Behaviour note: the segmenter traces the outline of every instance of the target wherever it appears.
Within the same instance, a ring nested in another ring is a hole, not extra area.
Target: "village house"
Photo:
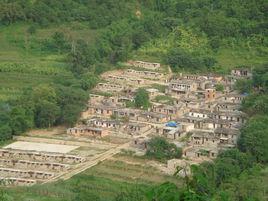
[[[150,88],[145,90],[148,92],[150,99],[152,99],[156,97],[156,96],[162,94],[158,92],[160,91],[159,90],[154,88]]]
[[[140,110],[128,108],[123,108],[119,109],[115,109],[113,112],[113,115],[117,118],[122,119],[133,120],[137,120],[137,118],[140,112]]]
[[[186,113],[186,116],[194,118],[204,119],[205,118],[209,118],[211,116],[211,112],[210,110],[202,109],[191,109],[187,115]]]
[[[100,127],[106,129],[113,129],[117,130],[119,129],[121,125],[120,121],[116,120],[107,119],[99,118],[93,118],[95,119],[91,119],[87,121],[88,125],[90,125],[94,127]]]
[[[106,97],[102,99],[99,103],[100,104],[107,106],[119,107],[120,108],[125,107],[127,102],[133,102],[134,100],[134,98],[130,96],[113,96],[109,97]],[[95,102],[90,103],[96,105],[96,102]]]
[[[123,91],[126,88],[123,86],[118,84],[106,83],[98,83],[95,89],[102,92],[109,92],[114,93]]]
[[[93,115],[100,116],[109,117],[114,113],[112,112],[118,108],[119,107],[112,106],[108,106],[101,104],[97,105],[88,105],[86,111],[83,112],[81,116],[85,119]]]
[[[179,118],[178,120],[179,122],[190,123],[194,125],[194,128],[199,129],[208,129],[213,130],[217,128],[232,128],[235,124],[229,121],[220,119],[204,118],[198,118],[187,116],[189,117]]]
[[[204,102],[200,104],[199,108],[205,110],[212,112],[216,110],[217,109],[215,109],[217,105],[217,101],[213,101],[211,102]],[[193,109],[195,109],[194,107]]]
[[[37,182],[36,180],[28,179],[21,178],[9,177],[0,177],[1,185],[8,186],[30,186],[36,184]]]
[[[218,112],[214,112],[212,116],[213,119],[227,120],[228,121],[240,123],[242,124],[243,123],[246,121],[246,114],[240,111],[216,111]]]
[[[182,115],[184,111],[182,107],[170,106],[171,105],[161,104],[154,104],[152,107],[151,111],[157,113],[163,114],[169,116],[171,120],[171,118],[176,118]]]
[[[146,150],[148,146],[148,143],[150,139],[147,137],[137,137],[139,138],[134,138],[131,145],[136,148],[143,150]]]
[[[196,150],[195,155],[195,156],[199,158],[200,157],[216,158],[218,154],[218,152],[217,148],[210,148],[204,147],[198,150]]]
[[[135,85],[139,85],[144,84],[145,81],[142,79],[137,78],[133,77],[120,76],[110,75],[105,79],[113,83],[117,83],[121,84],[132,85],[130,84]]]
[[[184,80],[188,81],[193,82],[197,84],[197,89],[199,89],[203,90],[207,88],[212,84],[211,80],[207,80],[209,79],[205,76],[203,76],[191,74],[182,75],[182,74],[178,77],[172,77],[170,80],[170,82],[173,82],[186,81]]]
[[[162,73],[151,71],[139,71],[132,69],[126,69],[128,70],[124,71],[124,75],[125,74],[129,76],[133,76],[149,79],[160,79],[164,77],[164,74]]]
[[[217,103],[217,104],[214,109],[216,110],[214,111],[239,111],[240,107],[241,107],[240,104],[236,103],[228,102],[221,102]]]
[[[140,123],[130,122],[128,123],[127,123],[120,129],[124,132],[126,132],[131,135],[139,135],[144,133],[149,130],[150,130],[150,126],[148,124]]]
[[[231,71],[231,75],[237,77],[239,77],[248,78],[252,76],[252,74],[250,70],[245,68],[240,68],[238,69],[234,69]]]
[[[219,100],[223,102],[234,103],[241,104],[244,99],[245,99],[246,95],[242,95],[237,93],[229,93],[219,98]]]
[[[196,147],[191,147],[184,150],[183,153],[184,157],[192,158],[197,159],[201,159],[200,162],[204,161],[206,159],[212,159],[217,157],[218,153],[218,149],[215,147],[209,147],[209,148],[205,146],[198,146]]]
[[[182,129],[179,124],[177,127],[171,127],[167,126],[163,127],[161,135],[169,139],[174,139],[174,140],[179,138],[179,136],[180,138],[182,133]]]
[[[200,108],[202,103],[204,103],[204,101],[202,100],[197,100],[196,98],[192,97],[191,98],[187,97],[184,97],[180,99],[175,101],[175,105],[177,105],[183,103],[185,107],[189,108],[190,109],[196,109]]]
[[[205,97],[205,101],[210,101],[208,102],[215,101],[216,95],[216,90],[212,88],[208,89],[205,89],[204,95]]]
[[[190,92],[196,91],[197,89],[197,83],[187,80],[178,80],[180,81],[172,82],[170,83],[167,89],[167,93],[173,95],[177,95],[186,94]]]
[[[222,143],[229,144],[234,144],[232,145],[236,144],[238,137],[238,136],[240,133],[239,129],[223,128],[218,128],[213,132],[215,132],[215,136],[217,136],[220,140],[221,145]]]
[[[143,68],[147,69],[156,70],[160,68],[161,67],[160,63],[153,63],[141,61],[129,61],[128,64],[134,67]]]
[[[84,126],[80,126],[82,127],[76,127],[67,129],[67,134],[69,134],[78,137],[103,137],[108,135],[109,134],[107,129],[98,128],[94,127]]]
[[[139,121],[153,123],[164,123],[169,121],[170,119],[167,115],[151,112],[141,112],[138,116],[137,120]]]
[[[216,137],[215,136],[214,131],[210,130],[205,130],[207,131],[202,130],[198,130],[196,129],[191,131],[192,134],[190,139],[190,143],[193,145],[197,145],[216,146],[219,141],[220,140]]]
[[[89,94],[89,99],[88,104],[94,104],[98,102],[100,103],[101,101],[102,100],[106,97],[101,95],[95,94]]]

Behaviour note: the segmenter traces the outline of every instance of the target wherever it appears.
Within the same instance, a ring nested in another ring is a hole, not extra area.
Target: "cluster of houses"
[[[183,156],[190,159],[215,158],[220,150],[235,147],[241,126],[246,122],[247,116],[240,109],[241,103],[247,94],[240,94],[234,90],[234,85],[236,80],[242,78],[250,78],[251,74],[249,69],[237,69],[232,71],[230,75],[225,76],[213,75],[204,75],[182,74],[174,75],[161,72],[161,65],[158,63],[152,63],[140,61],[128,61],[128,69],[109,72],[102,75],[103,82],[98,84],[91,95],[87,107],[81,116],[81,121],[73,128],[69,128],[67,132],[71,135],[79,137],[95,137],[100,138],[110,135],[126,135],[133,138],[133,147],[141,149],[146,149],[148,140],[153,136],[162,136],[175,143],[183,148]],[[145,88],[149,95],[151,106],[148,110],[133,108],[136,91],[140,88]]]
[[[6,149],[0,149],[0,177],[1,185],[12,186],[16,185],[29,186],[38,183],[42,183],[59,175],[64,172],[68,171],[72,166],[83,163],[86,159],[82,157],[75,155],[71,155],[55,153],[51,153],[31,151],[18,150]]]

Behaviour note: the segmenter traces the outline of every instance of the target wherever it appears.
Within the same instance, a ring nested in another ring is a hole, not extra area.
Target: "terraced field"
[[[80,24],[76,24],[62,25],[58,27],[53,27],[37,29],[36,33],[30,35],[27,31],[29,25],[25,24],[16,24],[6,27],[0,27],[0,100],[6,100],[16,98],[20,93],[23,88],[37,85],[43,83],[51,83],[60,77],[67,77],[71,76],[71,72],[68,70],[68,66],[66,62],[67,55],[63,53],[43,51],[42,46],[43,40],[49,39],[49,37],[57,31],[64,32],[68,38],[73,38],[77,39],[82,38],[87,41],[91,41],[94,40],[96,34],[92,31]]]

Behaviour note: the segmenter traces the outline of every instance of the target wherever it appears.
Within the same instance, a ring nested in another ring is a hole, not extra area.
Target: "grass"
[[[152,84],[151,87],[152,88],[158,89],[160,91],[158,92],[165,93],[165,91],[167,87],[168,86],[157,84]]]
[[[42,42],[57,31],[64,32],[65,36],[70,39],[74,38],[77,39],[82,38],[86,41],[93,42],[96,36],[96,31],[89,30],[88,27],[80,23],[72,22],[74,23],[64,24],[58,26],[43,28],[37,28],[37,32],[31,35],[26,32],[30,24],[20,23],[14,24],[7,27],[0,27],[0,100],[8,100],[13,99],[20,95],[23,88],[33,86],[44,83],[53,83],[56,78],[65,76],[67,77],[71,75],[66,62],[67,55],[62,53],[52,52],[47,52],[42,50]]]
[[[256,50],[252,49],[247,49],[242,47],[236,48],[223,48],[218,51],[215,55],[216,58],[218,62],[218,64],[229,71],[234,68],[238,66],[252,66],[268,62],[267,56],[262,56],[258,54]]]
[[[165,103],[166,104],[173,105],[175,99],[169,96],[163,95],[159,95],[155,97],[153,101],[160,103]]]

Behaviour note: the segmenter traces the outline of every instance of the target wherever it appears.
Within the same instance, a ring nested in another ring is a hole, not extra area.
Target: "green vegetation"
[[[221,84],[216,84],[215,87],[216,91],[224,92],[224,86]]]
[[[139,88],[136,93],[135,97],[134,101],[135,99],[135,105],[137,108],[141,108],[145,110],[149,108],[151,104],[149,100],[149,96],[148,92],[144,89],[143,88]]]
[[[0,135],[0,141],[10,139],[13,135],[17,135],[32,127],[46,127],[62,124],[72,125],[85,105],[88,92],[98,81],[98,74],[117,67],[117,63],[133,58],[144,59],[150,61],[158,61],[170,66],[174,72],[187,71],[197,72],[212,71],[224,73],[236,66],[254,67],[253,81],[243,80],[238,82],[237,87],[240,91],[250,93],[243,104],[243,109],[250,116],[247,125],[243,128],[238,150],[231,150],[222,154],[212,163],[206,163],[194,168],[193,178],[187,178],[185,188],[178,188],[168,183],[151,190],[147,200],[244,200],[250,201],[265,200],[263,178],[268,179],[267,170],[258,167],[267,165],[267,69],[268,42],[267,37],[267,2],[263,0],[221,0],[217,1],[207,0],[201,2],[197,0],[147,0],[143,1],[129,0],[105,0],[101,1],[93,0],[84,1],[72,0],[53,1],[49,0],[6,0],[0,2]],[[30,199],[51,200],[99,200],[99,195],[103,193],[106,200],[110,198],[109,190],[118,193],[118,200],[135,200],[138,194],[133,189],[122,191],[121,186],[127,185],[109,180],[77,175],[76,179],[51,186],[45,186],[15,191],[10,195],[0,192],[1,200],[11,200],[14,194],[16,200]],[[142,91],[137,94],[136,107],[149,108],[148,94]],[[106,185],[103,191],[94,192],[90,190]],[[263,139],[256,140],[257,136]]]
[[[164,161],[175,158],[181,158],[182,154],[182,152],[181,148],[176,147],[176,145],[172,143],[169,143],[165,138],[161,137],[155,137],[151,139],[150,140],[148,143],[148,148],[146,152],[146,156],[149,158],[155,159],[160,161]]]
[[[159,91],[160,92],[165,93],[165,91],[167,87],[168,86],[158,84],[154,84],[153,83],[152,88],[158,89]]]
[[[161,103],[170,104],[168,105],[173,105],[175,99],[169,96],[165,95],[159,95],[155,97],[154,100],[155,101]]]

